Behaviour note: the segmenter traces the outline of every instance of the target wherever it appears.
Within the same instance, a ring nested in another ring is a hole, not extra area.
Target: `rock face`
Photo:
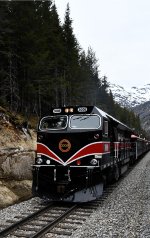
[[[4,181],[0,181],[0,208],[6,207],[15,203],[23,199],[23,200],[29,198],[31,195],[31,191],[32,181],[30,180],[17,181],[13,180],[6,180],[8,181],[2,180]]]
[[[18,201],[19,199],[19,197],[12,191],[1,182],[0,183],[0,208],[5,207],[14,203]]]
[[[3,178],[24,179],[30,179],[32,178],[31,171],[31,166],[34,162],[36,146],[36,133],[33,129],[31,130],[24,128],[23,126],[19,128],[14,124],[11,121],[8,115],[5,111],[6,110],[1,111],[2,109],[0,108],[0,177]]]
[[[5,151],[0,157],[0,208],[2,208],[13,204],[21,200],[22,200],[26,199],[32,195],[32,166],[34,162],[35,155],[35,151],[18,151],[13,153],[9,153]]]
[[[32,166],[34,162],[36,146],[36,134],[35,130],[31,129],[30,130],[23,127],[18,127],[14,124],[11,121],[5,110],[2,110],[0,106],[0,207],[4,207],[15,203],[21,199],[24,199],[31,196],[32,178]]]
[[[22,127],[20,128],[19,128],[11,123],[9,120],[8,115],[0,112],[0,150],[3,149],[8,150],[12,148],[13,149],[20,149],[31,150],[35,150],[36,148],[36,133],[33,129],[31,130],[27,130],[27,129]]]
[[[12,178],[18,180],[22,180],[26,179],[31,180],[32,178],[32,166],[34,162],[35,154],[35,152],[33,151],[15,151],[11,152],[11,153],[7,151],[7,154],[6,152],[1,155],[0,160],[0,177],[4,179],[8,179]]]

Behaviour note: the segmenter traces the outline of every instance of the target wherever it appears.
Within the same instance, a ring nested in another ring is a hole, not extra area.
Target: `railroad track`
[[[20,219],[0,231],[0,238],[7,237],[16,238],[20,237],[24,238],[26,237],[33,238],[44,237],[42,238],[56,237],[61,235],[70,237],[74,230],[75,230],[81,225],[85,222],[89,215],[95,211],[98,207],[103,205],[103,203],[113,190],[118,187],[121,182],[132,170],[136,165],[130,167],[130,169],[124,174],[120,180],[115,183],[108,186],[105,190],[101,198],[89,203],[82,204],[52,203],[52,202],[47,205],[42,206],[42,208],[37,208],[37,210],[31,214],[24,213],[23,216],[15,217],[15,219],[13,220]],[[8,221],[8,223],[13,221]]]
[[[9,235],[8,237],[28,237],[32,238],[39,237],[43,237],[43,236],[47,231],[52,229],[57,223],[69,214],[75,209],[76,209],[77,205],[62,205],[64,206],[58,205],[54,205],[54,203],[51,203],[46,206],[31,214],[22,214],[26,217],[15,217],[15,219],[22,218],[18,221],[7,227],[0,232],[0,237],[7,237],[7,235]],[[10,222],[12,221],[7,221]]]
[[[15,217],[13,220],[18,219],[20,220],[13,223],[14,224],[9,225],[4,229],[0,231],[0,238],[8,237],[11,238],[37,238],[41,237],[43,238],[56,237],[62,235],[63,237],[67,237],[71,236],[74,231],[75,230],[86,221],[87,218],[105,201],[109,194],[113,191],[113,187],[106,190],[101,198],[89,203],[79,204],[56,203],[51,203],[35,212],[30,215],[26,213],[21,216]],[[8,221],[8,223],[13,221]]]
[[[26,237],[35,238],[40,237],[44,237],[45,234],[49,234],[49,237],[55,237],[52,235],[63,235],[70,236],[75,229],[84,222],[87,218],[93,211],[96,207],[88,206],[88,205],[85,207],[81,205],[75,204],[58,204],[50,203],[49,205],[29,215],[30,214],[24,214],[25,217],[16,222],[11,225],[8,226],[0,232],[0,237],[22,237],[22,238]],[[16,218],[14,219],[19,218],[21,217],[15,217]],[[10,222],[12,221],[7,221]]]

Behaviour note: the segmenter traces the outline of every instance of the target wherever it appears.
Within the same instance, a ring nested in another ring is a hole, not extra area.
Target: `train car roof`
[[[137,139],[137,140],[146,142],[150,143],[150,141],[149,141],[145,138],[143,138],[134,134],[132,134],[131,137],[133,139]]]

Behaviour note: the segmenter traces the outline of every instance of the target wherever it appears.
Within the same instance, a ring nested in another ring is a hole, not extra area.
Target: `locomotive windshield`
[[[56,130],[63,129],[67,127],[67,116],[62,116],[58,115],[60,116],[51,116],[43,118],[40,123],[40,130],[54,130],[52,129]]]
[[[98,129],[101,125],[101,118],[97,115],[72,115],[71,117],[70,115],[69,126],[72,129]],[[68,116],[64,115],[58,115],[54,116],[49,116],[42,118],[42,120],[40,122],[39,129],[42,130],[60,130],[65,129],[68,125]]]
[[[73,129],[98,129],[101,125],[101,120],[99,116],[97,115],[73,115],[72,117],[71,115],[70,122],[70,127]]]

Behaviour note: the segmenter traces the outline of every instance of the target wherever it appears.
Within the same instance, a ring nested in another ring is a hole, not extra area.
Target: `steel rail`
[[[30,238],[39,238],[44,236],[42,235],[44,235],[50,231],[62,220],[74,210],[79,206],[76,204],[74,205],[61,215],[57,218],[42,228],[35,234],[30,236]]]
[[[49,205],[48,203],[48,206],[46,206],[43,208],[37,211],[22,219],[7,227],[1,231],[0,232],[0,238],[2,238],[10,233],[16,229],[17,229],[22,225],[26,224],[27,222],[31,220],[35,217],[42,214],[42,213],[53,205],[53,203],[52,201]]]

